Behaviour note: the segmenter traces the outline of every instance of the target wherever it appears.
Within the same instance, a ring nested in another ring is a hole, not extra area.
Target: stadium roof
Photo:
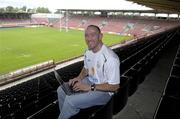
[[[128,0],[126,1],[131,1],[138,4],[145,5],[147,7],[154,8],[152,9],[164,11],[172,13],[180,13],[180,0]]]
[[[131,13],[135,12],[136,14],[136,12],[141,13],[169,13],[167,11],[157,10],[111,10],[105,9],[107,10],[103,9],[104,10],[95,9],[91,10],[93,9],[56,9],[59,10],[64,11],[77,12],[81,11],[82,12],[133,12]]]

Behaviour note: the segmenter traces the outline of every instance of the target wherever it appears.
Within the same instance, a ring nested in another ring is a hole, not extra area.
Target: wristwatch
[[[95,91],[95,84],[92,84],[91,87],[91,91]]]

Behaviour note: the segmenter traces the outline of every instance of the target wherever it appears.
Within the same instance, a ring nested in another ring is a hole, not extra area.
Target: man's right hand
[[[77,77],[73,79],[70,79],[69,82],[69,86],[75,86],[73,85],[81,80],[81,79]]]

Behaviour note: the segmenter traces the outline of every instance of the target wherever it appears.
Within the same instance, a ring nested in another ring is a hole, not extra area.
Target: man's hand
[[[72,87],[74,91],[90,91],[91,90],[91,86],[80,81],[78,82],[77,82],[72,86],[74,87]]]
[[[81,80],[81,79],[77,77],[73,79],[70,79],[69,82],[69,86],[72,86],[73,87],[75,83],[82,81]]]

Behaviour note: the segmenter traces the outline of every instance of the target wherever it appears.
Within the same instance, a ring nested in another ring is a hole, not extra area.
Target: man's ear
[[[102,40],[103,36],[103,34],[101,32],[99,35],[99,39]]]

